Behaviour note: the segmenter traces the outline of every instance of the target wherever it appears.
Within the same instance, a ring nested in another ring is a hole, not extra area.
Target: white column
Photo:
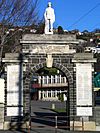
[[[53,82],[53,76],[51,74],[51,85]]]
[[[60,76],[60,84],[61,82],[61,74]]]
[[[44,76],[42,76],[42,84],[44,84]]]
[[[48,89],[47,91],[47,99],[48,97]]]
[[[41,91],[39,89],[39,101],[41,98]]]
[[[55,83],[57,83],[57,75],[55,75]]]
[[[64,83],[66,83],[66,77],[64,77]]]
[[[38,83],[41,84],[41,76],[38,76]]]

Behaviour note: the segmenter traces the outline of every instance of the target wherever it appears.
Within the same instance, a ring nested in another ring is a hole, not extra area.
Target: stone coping
[[[72,62],[76,62],[76,63],[80,62],[81,64],[81,62],[86,63],[87,62],[88,63],[92,62],[90,63],[95,62],[97,62],[97,59],[93,57],[93,53],[77,53],[74,55],[74,59],[73,57]]]
[[[74,59],[93,59],[93,53],[77,53],[74,55]]]
[[[20,43],[24,45],[28,44],[29,45],[34,44],[38,45],[36,44],[52,44],[50,45],[54,44],[52,45],[57,44],[62,44],[60,45],[65,44],[79,44],[79,41],[77,40],[30,40],[30,37],[29,40],[20,40]]]
[[[22,40],[61,40],[59,41],[64,40],[76,40],[76,35],[71,34],[67,35],[54,34],[52,35],[38,34],[24,34],[22,38]]]

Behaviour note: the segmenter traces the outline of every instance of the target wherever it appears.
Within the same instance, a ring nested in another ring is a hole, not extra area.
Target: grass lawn
[[[66,113],[66,109],[64,108],[60,109],[56,108],[58,109],[50,109],[53,111],[59,113]]]

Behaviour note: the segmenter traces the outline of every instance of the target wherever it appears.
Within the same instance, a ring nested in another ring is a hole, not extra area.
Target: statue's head
[[[48,7],[51,7],[52,3],[51,5],[51,2],[48,2]]]

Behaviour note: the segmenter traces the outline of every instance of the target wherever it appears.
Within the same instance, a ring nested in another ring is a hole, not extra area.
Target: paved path
[[[60,130],[46,129],[34,129],[33,131],[32,129],[30,133],[100,133],[100,130],[99,132],[95,131],[85,131],[87,132],[83,131],[68,131]],[[20,131],[13,131],[15,130],[11,131],[1,131],[0,129],[0,133],[29,133],[29,131],[24,131],[26,130]]]
[[[61,109],[59,108],[63,109],[61,108],[66,108],[66,103],[64,102],[50,101],[31,101],[31,114],[32,116],[36,116],[38,114],[36,113],[41,113],[42,115],[43,111],[45,113],[49,113],[56,114],[54,112],[50,110],[52,108],[52,104],[55,104],[55,107]]]
[[[52,104],[55,104],[55,107],[58,108],[65,108],[66,104],[65,102],[61,102],[47,101],[32,101],[31,104],[31,117],[32,115],[31,119],[32,123],[31,121],[32,129],[35,127],[35,128],[41,126],[55,126],[55,120],[56,118],[54,117],[58,115],[56,112],[55,112],[51,110],[52,106]],[[65,118],[65,113],[64,115],[63,113],[64,117],[62,118],[60,118],[60,115],[63,115],[61,114],[59,114],[59,120],[58,118],[57,120],[58,124],[65,123],[65,122],[67,118]]]
[[[56,115],[56,113],[51,111],[50,109],[52,105],[52,103],[56,103],[55,104],[57,108],[61,108],[65,107],[65,101],[64,103],[58,102],[48,102],[44,101],[46,102],[38,101],[33,101],[31,102],[32,106],[31,111],[32,114],[30,115],[35,116],[41,115],[43,116],[48,114],[51,115]],[[92,132],[86,131],[88,132],[82,131],[72,131],[57,129],[56,131],[55,128],[51,128],[47,127],[45,128],[32,128],[32,131],[31,129],[30,133],[100,133],[100,131],[96,132],[95,130],[95,132],[91,131]],[[29,131],[25,130],[19,131],[13,131],[15,130],[11,131],[1,131],[0,129],[0,133],[29,133]],[[45,124],[43,122],[43,120],[41,121],[40,122],[38,121],[34,122],[34,120],[32,124],[34,125],[35,124],[39,126],[40,125],[45,125],[48,124],[47,120]]]

